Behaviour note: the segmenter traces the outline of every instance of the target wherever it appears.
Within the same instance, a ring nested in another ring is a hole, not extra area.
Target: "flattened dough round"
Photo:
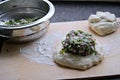
[[[66,67],[77,69],[82,70],[86,70],[92,67],[93,66],[94,66],[100,63],[103,59],[103,55],[98,53],[99,54],[93,54],[86,56],[79,56],[66,53],[62,54],[58,52],[54,54],[53,57],[54,61],[58,64]]]

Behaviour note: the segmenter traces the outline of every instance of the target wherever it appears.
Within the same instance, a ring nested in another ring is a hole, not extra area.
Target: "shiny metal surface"
[[[8,1],[4,1],[0,3],[0,20],[9,21],[7,20],[16,19],[33,18],[38,17],[39,19],[29,24],[21,26],[12,26],[0,25],[0,36],[9,38],[10,41],[27,41],[35,39],[41,36],[42,36],[42,34],[46,32],[48,25],[49,27],[50,19],[53,15],[55,11],[53,4],[50,1],[46,0],[6,0]]]

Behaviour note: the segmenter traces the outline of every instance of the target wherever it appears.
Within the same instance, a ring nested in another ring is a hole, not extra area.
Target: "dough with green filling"
[[[62,43],[62,45],[60,45],[57,47],[57,51],[53,56],[54,61],[58,64],[62,66],[63,66],[76,69],[81,70],[86,70],[94,66],[99,64],[103,59],[102,49],[100,45],[97,43],[94,44],[93,42],[95,42],[91,35],[88,34],[81,31],[80,32],[82,33],[79,33],[79,31],[71,31],[71,32],[67,34],[66,38]],[[87,46],[92,45],[93,43],[93,46],[91,46],[88,48],[84,49],[86,46],[87,44]],[[78,38],[73,38],[77,36],[78,36],[80,37]],[[87,41],[87,39],[90,40],[91,38],[91,41]],[[77,45],[74,48],[74,46],[76,43]],[[80,42],[80,40],[82,40],[83,38],[84,40]],[[67,48],[69,49],[67,51],[66,47]],[[68,48],[68,46],[69,46],[71,47]],[[83,45],[85,47],[82,47]],[[89,51],[86,50],[90,49],[89,50]],[[70,37],[67,36],[69,35]],[[90,42],[92,43],[87,43]],[[80,45],[81,47],[79,47]]]

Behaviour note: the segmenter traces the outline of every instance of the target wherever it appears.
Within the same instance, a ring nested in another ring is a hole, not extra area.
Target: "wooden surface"
[[[105,53],[105,57],[102,63],[90,69],[85,71],[81,71],[67,68],[61,67],[57,65],[51,66],[51,65],[36,63],[37,62],[32,62],[27,58],[20,54],[20,48],[27,45],[27,46],[31,44],[32,43],[32,44],[38,40],[31,42],[22,44],[16,44],[4,43],[0,57],[0,80],[54,80],[59,79],[76,78],[92,77],[96,77],[110,75],[116,75],[120,74],[120,41],[120,28],[115,32],[107,36],[101,37],[90,31],[88,26],[88,22],[86,21],[76,21],[74,22],[68,22],[52,23],[49,28],[47,33],[45,34],[47,35],[56,33],[56,31],[59,31],[64,37],[69,31],[74,30],[78,30],[78,29],[91,33],[102,46],[104,49]],[[55,44],[56,43],[61,42],[61,40],[56,40]],[[43,36],[42,38],[44,38]]]

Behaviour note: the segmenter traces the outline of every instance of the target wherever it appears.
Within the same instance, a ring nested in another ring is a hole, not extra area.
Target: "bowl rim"
[[[32,27],[43,23],[50,19],[54,14],[55,12],[55,8],[53,4],[48,0],[41,0],[47,3],[49,7],[49,10],[47,14],[41,18],[35,21],[30,24],[25,25],[21,26],[9,26],[9,27],[5,25],[0,25],[0,29],[14,30],[23,29]],[[7,0],[0,3],[0,4],[4,3],[10,0]]]

